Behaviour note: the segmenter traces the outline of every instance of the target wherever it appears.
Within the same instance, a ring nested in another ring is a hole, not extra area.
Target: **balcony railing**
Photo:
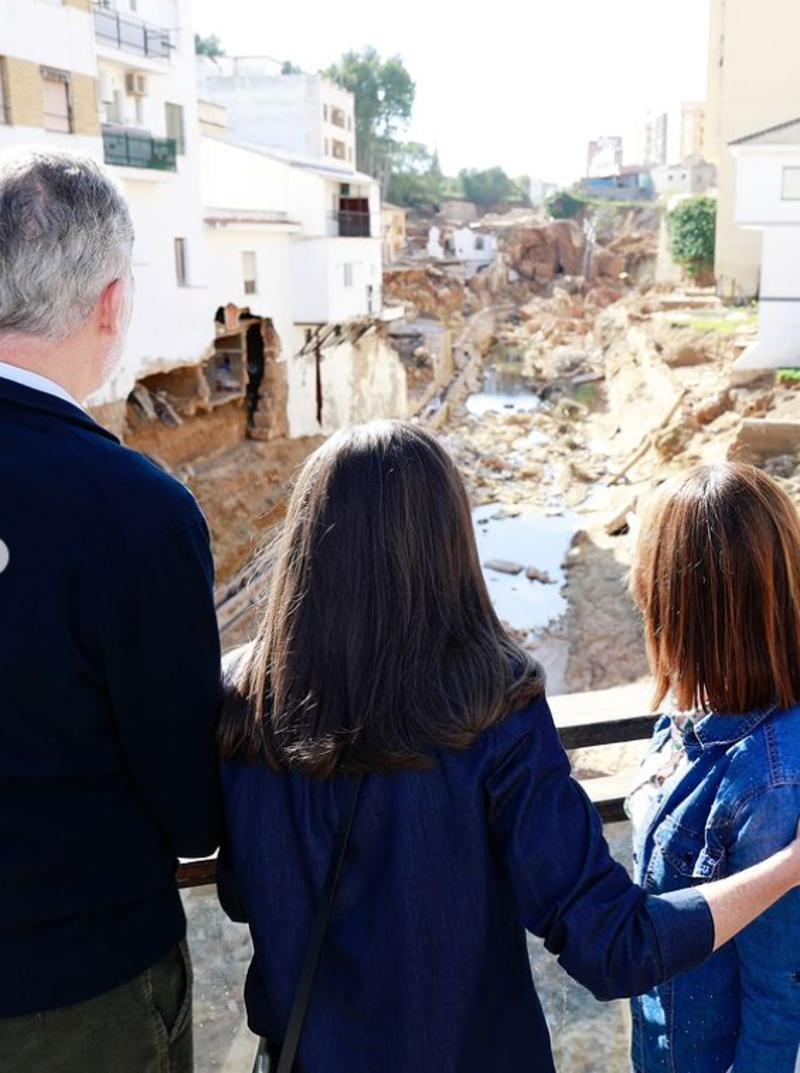
[[[173,47],[169,31],[160,27],[150,25],[137,18],[121,15],[113,9],[98,3],[94,7],[95,36],[98,42],[148,58],[170,60]]]
[[[372,214],[365,212],[342,211],[330,214],[330,234],[341,237],[364,237],[368,238],[373,236],[372,222]],[[379,230],[375,230],[374,235],[379,234]]]
[[[104,160],[106,164],[175,172],[177,168],[177,142],[173,139],[155,138],[147,134],[109,128],[103,128]]]

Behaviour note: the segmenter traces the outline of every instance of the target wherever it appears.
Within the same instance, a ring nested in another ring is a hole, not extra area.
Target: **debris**
[[[552,585],[557,583],[548,572],[539,570],[539,569],[533,566],[529,566],[525,571],[527,579],[547,585]]]
[[[742,461],[757,462],[778,456],[792,453],[800,450],[800,421],[794,421],[759,418],[744,418],[737,435],[728,453],[728,457]]]
[[[485,569],[504,574],[517,576],[524,570],[522,565],[514,562],[502,560],[489,560],[483,564]]]

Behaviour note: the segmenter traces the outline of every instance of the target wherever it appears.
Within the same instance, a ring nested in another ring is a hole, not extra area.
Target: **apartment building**
[[[648,113],[642,130],[641,157],[641,163],[646,167],[659,167],[667,164],[668,154],[668,113]]]
[[[282,64],[268,57],[221,57],[214,60],[204,58],[198,61],[198,90],[201,97],[225,106],[233,139],[240,142],[257,144],[286,151],[295,155],[356,170],[355,102],[353,94],[318,74],[282,74]]]
[[[735,217],[735,166],[730,143],[793,119],[800,113],[800,65],[797,61],[797,43],[800,39],[800,4],[776,0],[711,0],[708,94],[705,131],[705,157],[717,165],[719,180],[716,269],[719,293],[729,299],[750,299],[758,293],[761,273],[761,236],[737,224]]]
[[[683,163],[703,156],[704,151],[706,106],[704,102],[684,102],[681,107],[680,156],[680,162]]]
[[[102,153],[101,133],[98,112],[98,84],[93,42],[93,18],[90,0],[66,0],[63,4],[55,5],[44,0],[0,0],[0,148],[18,144],[47,143],[70,145],[98,156]]]

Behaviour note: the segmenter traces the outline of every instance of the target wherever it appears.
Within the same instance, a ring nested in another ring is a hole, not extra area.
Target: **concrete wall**
[[[800,225],[800,200],[783,198],[783,168],[800,168],[800,145],[787,146],[769,145],[765,146],[746,146],[734,150],[736,165],[735,200],[735,219],[738,225],[744,227],[756,227],[780,224]]]
[[[800,38],[800,4],[777,0],[761,0],[757,3],[737,0],[712,0],[705,156],[719,167],[719,195],[716,270],[720,294],[732,298],[753,297],[759,289],[761,244],[758,235],[739,226],[735,220],[735,170],[729,142],[800,116],[800,65],[797,61],[797,43]]]
[[[347,344],[324,350],[321,363],[323,418],[321,427],[317,422],[316,363],[314,355],[292,358],[288,368],[289,399],[288,408],[290,437],[329,434],[346,425],[378,418],[402,418],[408,415],[408,397],[406,371],[397,353],[374,330],[355,345]],[[294,354],[303,347],[306,330],[303,326],[296,326]]]
[[[332,323],[356,317],[379,313],[382,306],[382,254],[380,238],[307,238],[299,235],[292,248],[292,283],[294,298],[294,318],[297,323]],[[372,307],[370,311],[367,289],[372,286]],[[351,267],[346,275],[346,265]]]

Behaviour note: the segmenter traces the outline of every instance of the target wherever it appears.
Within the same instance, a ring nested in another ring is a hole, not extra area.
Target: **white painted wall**
[[[335,137],[353,152],[345,153],[344,166],[355,167],[354,99],[352,94],[329,82],[318,74],[281,75],[275,71],[274,60],[261,63],[258,59],[222,58],[216,62],[201,58],[196,65],[198,89],[201,97],[226,106],[231,131],[235,140],[279,149],[309,158],[334,163],[330,142]],[[350,119],[350,130],[336,126],[330,122],[330,108],[341,107]],[[324,117],[324,106],[329,109],[327,122]]]
[[[323,419],[321,428],[316,419],[316,368],[314,355],[294,358],[288,367],[289,400],[288,409],[290,437],[329,434],[346,425],[378,418],[402,418],[408,415],[408,399],[406,371],[397,353],[373,331],[356,345],[346,344],[323,351],[321,369],[323,404]],[[294,353],[301,349],[305,341],[305,328],[296,326]]]
[[[0,0],[0,54],[76,73],[95,76],[95,62],[92,14],[72,7],[53,3],[48,0]]]
[[[121,181],[130,204],[136,230],[134,253],[135,307],[123,359],[116,375],[91,401],[94,406],[125,397],[140,377],[202,360],[214,337],[214,312],[219,304],[211,288],[207,247],[204,241],[203,209],[199,164],[200,141],[195,78],[194,32],[191,0],[152,0],[148,10],[143,5],[138,14],[171,30],[174,47],[170,63],[158,63],[159,73],[149,74],[149,91],[140,115],[126,103],[126,116],[134,121],[130,126],[157,137],[166,137],[166,102],[184,107],[185,154],[178,156],[178,170],[174,173],[127,167],[111,169]],[[125,72],[141,69],[136,54],[103,48],[102,55],[97,67],[123,79]],[[185,238],[189,273],[188,286],[177,285],[174,239]]]
[[[309,238],[299,235],[292,247],[292,280],[295,322],[305,324],[336,323],[350,318],[379,314],[382,307],[382,251],[380,238]],[[368,288],[372,287],[372,306],[370,310]]]
[[[763,230],[758,342],[746,351],[737,363],[737,369],[763,368],[800,367],[800,199],[784,199],[783,194],[783,172],[786,167],[800,168],[800,146],[744,146],[735,148],[736,170],[735,210],[737,225]]]
[[[775,146],[742,146],[733,150],[736,160],[736,181],[735,214],[736,222],[739,226],[756,227],[778,224],[800,224],[800,200],[783,200],[782,195],[783,168],[788,167],[800,168],[800,146]]]
[[[455,255],[457,259],[474,264],[489,264],[494,260],[497,250],[497,237],[492,234],[481,234],[469,228],[460,228],[453,231],[453,240]]]

